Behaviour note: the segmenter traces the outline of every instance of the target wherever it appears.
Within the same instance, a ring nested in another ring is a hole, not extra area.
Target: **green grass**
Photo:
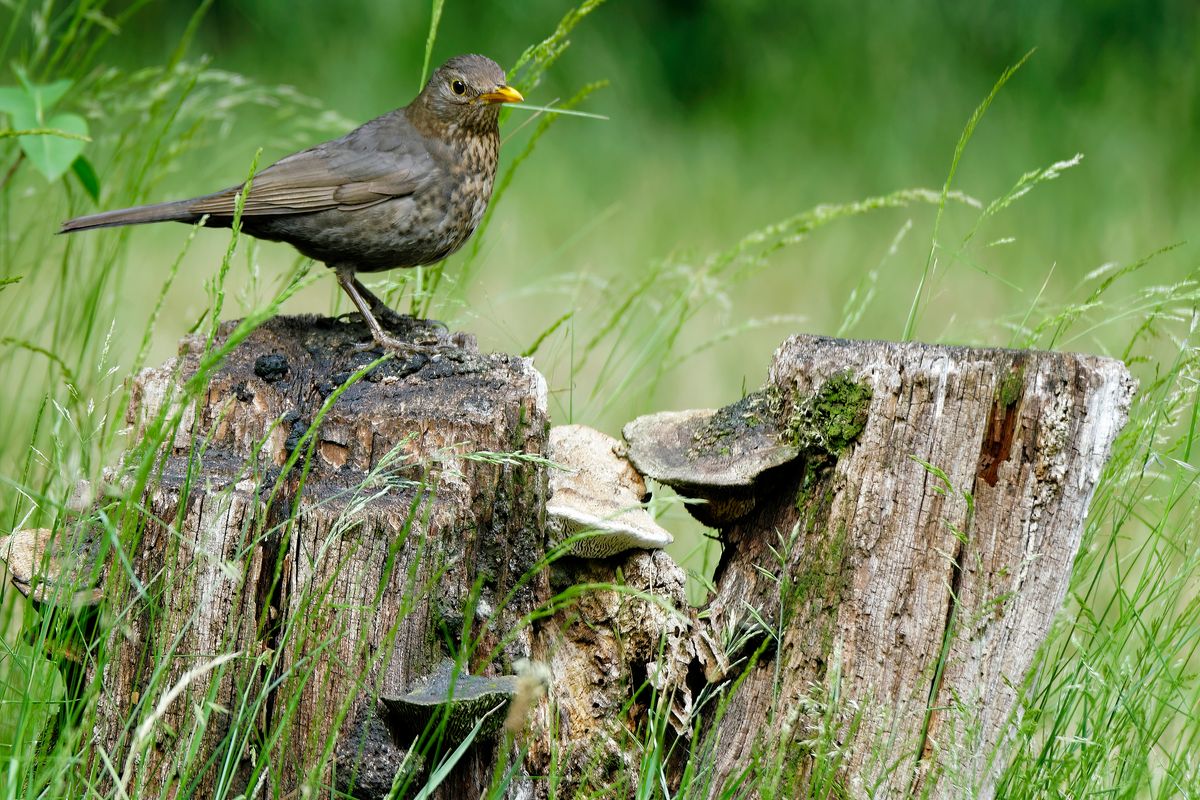
[[[13,1],[0,40],[0,53],[39,81],[73,80],[64,106],[89,118],[103,208],[202,191],[244,178],[262,141],[265,162],[397,104],[444,48],[480,49],[464,30],[510,57],[515,83],[536,102],[605,111],[611,121],[509,115],[505,122],[505,161],[486,228],[443,268],[377,276],[394,300],[478,333],[485,348],[533,353],[552,386],[552,418],[614,430],[637,414],[673,407],[722,404],[759,385],[774,345],[790,331],[1091,350],[1121,357],[1143,384],[1094,499],[1065,607],[1022,691],[1014,737],[998,755],[1001,797],[1175,797],[1200,795],[1200,600],[1200,496],[1196,487],[1198,384],[1196,249],[1178,246],[1196,217],[1194,130],[1182,115],[1197,88],[1195,61],[1180,60],[1177,37],[1200,30],[1191,16],[1154,29],[1156,49],[1108,59],[1056,46],[1060,8],[1017,4],[1016,16],[1042,35],[1024,42],[995,19],[975,29],[963,10],[932,20],[911,9],[884,10],[867,31],[815,3],[816,27],[801,26],[791,8],[765,26],[759,10],[712,4],[705,17],[666,21],[656,11],[603,8],[585,18],[547,0],[528,5],[529,26],[465,21],[459,4],[434,2],[414,29],[400,87],[360,89],[397,73],[386,48],[300,67],[311,21],[296,20],[279,59],[253,70],[254,26],[235,26],[220,43],[224,10],[161,5]],[[96,480],[131,444],[123,434],[129,375],[170,355],[183,331],[212,332],[221,317],[246,317],[233,342],[271,314],[340,308],[331,280],[281,247],[175,226],[54,239],[57,221],[94,208],[72,177],[49,185],[22,161],[13,137],[0,137],[0,378],[7,390],[0,429],[0,508],[6,529],[66,524],[77,479]],[[82,768],[86,742],[68,737],[49,753],[36,752],[44,727],[62,705],[62,680],[38,644],[56,631],[6,585],[0,611],[0,797],[66,796],[100,784],[103,770],[137,785],[136,769],[125,762]],[[794,758],[813,757],[816,796],[839,797],[839,738],[866,710],[841,698],[835,669],[807,702],[817,729],[791,750],[764,736],[747,774],[765,797],[788,797]],[[96,516],[122,578],[113,609],[144,593],[124,558],[147,523],[138,499],[161,467],[158,445],[175,435],[180,415],[165,411],[126,462],[135,483]],[[666,796],[666,761],[689,748],[678,797],[702,797],[709,787],[703,755],[716,745],[698,729],[689,744],[671,738],[661,711],[638,733],[638,797]],[[946,42],[994,28],[1001,61],[980,65],[962,44],[937,49],[959,69],[933,69],[911,45],[931,25]],[[686,532],[672,553],[695,572],[699,595],[716,553],[668,502],[667,525]],[[710,64],[665,57],[684,35],[718,53],[726,40],[756,60],[722,75]],[[265,693],[248,691],[233,708],[229,754],[250,743]],[[1079,62],[1078,115],[1054,126],[1068,55]],[[355,493],[351,507],[400,479],[401,463],[387,461]],[[172,21],[177,38],[129,49],[140,28]],[[264,42],[278,35],[278,8],[249,3]],[[205,356],[200,375],[179,390],[182,403],[194,398],[228,346]],[[284,82],[296,68],[308,93],[330,99],[352,86],[339,114]],[[365,38],[391,11],[373,10],[345,38]],[[583,586],[554,598],[546,613],[608,586]],[[647,39],[619,37],[613,26],[649,19]],[[149,698],[127,735],[152,730],[155,712]],[[1095,8],[1080,24],[1092,31],[1121,27]],[[799,52],[787,32],[826,30]],[[266,684],[306,679],[268,664]],[[287,468],[305,475],[310,447],[300,446]],[[736,685],[697,700],[721,709]],[[244,532],[247,546],[272,532],[258,521]],[[226,57],[214,63],[195,54],[211,47]],[[794,721],[785,709],[771,710],[786,730]],[[879,743],[881,770],[896,755]],[[319,636],[299,625],[282,636]]]

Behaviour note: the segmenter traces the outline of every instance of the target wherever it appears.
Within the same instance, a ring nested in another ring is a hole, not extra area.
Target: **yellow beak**
[[[502,84],[491,91],[484,93],[479,96],[480,100],[487,103],[516,103],[523,102],[524,99],[520,92],[513,88]]]

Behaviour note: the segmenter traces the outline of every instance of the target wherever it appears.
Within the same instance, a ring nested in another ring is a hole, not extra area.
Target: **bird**
[[[207,195],[77,217],[62,224],[60,233],[165,221],[231,228],[240,194],[245,194],[240,220],[242,231],[259,239],[289,243],[301,253],[328,266],[368,326],[375,344],[385,349],[407,354],[421,347],[388,335],[378,320],[399,317],[359,281],[356,274],[432,264],[454,253],[466,242],[481,221],[492,194],[499,154],[499,110],[502,104],[524,102],[520,92],[507,84],[505,73],[496,62],[480,54],[454,56],[436,69],[412,103],[369,121],[341,137],[289,155],[253,175],[249,181]]]

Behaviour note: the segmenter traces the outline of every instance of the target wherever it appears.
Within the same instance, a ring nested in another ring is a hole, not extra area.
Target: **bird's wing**
[[[284,158],[254,176],[242,213],[248,216],[305,213],[324,210],[360,208],[413,193],[430,177],[429,156],[422,148],[414,147],[412,137],[401,138],[403,145],[389,149],[379,147],[378,136],[362,137],[359,132]],[[193,201],[189,209],[198,214],[229,216],[234,214],[237,195],[244,186],[237,186]]]

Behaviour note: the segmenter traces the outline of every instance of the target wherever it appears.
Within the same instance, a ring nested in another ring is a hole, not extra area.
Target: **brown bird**
[[[303,254],[332,267],[341,286],[366,321],[378,345],[404,352],[419,349],[386,334],[376,317],[394,317],[394,313],[356,278],[356,273],[424,265],[439,261],[459,249],[478,226],[492,193],[499,148],[498,122],[499,104],[524,100],[518,91],[506,85],[504,72],[495,62],[480,55],[455,56],[437,69],[419,95],[407,106],[370,121],[342,137],[286,157],[252,176],[241,217],[242,231],[258,238],[289,243]],[[247,184],[240,184],[206,196],[83,216],[64,223],[60,232],[164,221],[195,223],[206,217],[205,226],[231,227],[237,198]]]

